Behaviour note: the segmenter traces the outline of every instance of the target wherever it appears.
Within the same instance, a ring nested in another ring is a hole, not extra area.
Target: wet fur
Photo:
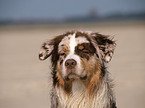
[[[50,41],[45,42],[42,47],[42,50],[39,56],[40,60],[44,60],[48,58],[51,54],[51,58],[53,69],[52,74],[53,82],[53,86],[51,100],[52,100],[51,105],[52,108],[116,108],[115,99],[114,95],[113,94],[111,81],[109,79],[109,74],[106,67],[106,63],[108,63],[111,59],[116,45],[114,41],[107,36],[102,35],[98,33],[92,32],[72,31],[58,36]],[[60,45],[60,42],[66,37],[75,34],[75,38],[81,37],[87,39],[87,43],[83,43],[79,44],[75,48],[75,55],[80,57],[80,65],[82,69],[83,67],[83,73],[82,71],[81,76],[83,76],[87,75],[87,80],[81,79],[72,79],[68,81],[64,79],[62,73],[63,63],[65,59],[68,55],[70,51],[69,47],[64,45]],[[84,49],[87,49],[87,53],[83,54]]]

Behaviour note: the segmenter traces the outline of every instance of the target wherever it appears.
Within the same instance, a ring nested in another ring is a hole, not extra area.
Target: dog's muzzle
[[[69,59],[65,61],[65,65],[67,69],[67,74],[65,78],[65,80],[70,81],[68,80],[75,79],[79,79],[83,80],[87,79],[87,75],[83,76],[82,75],[78,75],[76,72],[76,68],[77,64],[76,60],[72,59]]]
[[[67,72],[67,74],[65,78],[67,81],[71,79],[74,79],[79,78],[77,74],[76,73],[76,68],[77,64],[76,60],[72,59],[69,59],[65,61],[65,65]]]

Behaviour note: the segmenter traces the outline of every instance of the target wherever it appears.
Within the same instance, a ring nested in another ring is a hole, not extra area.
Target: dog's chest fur
[[[62,89],[62,88],[57,87],[56,91],[59,98],[60,96],[59,101],[61,103],[60,108],[110,108],[108,103],[109,99],[108,92],[107,94],[108,90],[107,85],[105,85],[105,83],[101,85],[100,89],[99,90],[95,95],[94,93],[92,99],[91,97],[89,98],[87,93],[86,88],[82,83],[82,82],[78,80],[79,81],[75,81],[72,85],[72,92],[70,96],[66,95]]]

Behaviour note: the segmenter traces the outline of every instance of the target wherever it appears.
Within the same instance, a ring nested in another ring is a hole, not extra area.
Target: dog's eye
[[[60,56],[64,56],[66,54],[64,53],[60,53]]]
[[[87,50],[83,50],[82,53],[85,54],[89,54],[89,51]]]
[[[80,57],[85,58],[88,60],[90,55],[90,52],[87,50],[83,50],[79,53]]]

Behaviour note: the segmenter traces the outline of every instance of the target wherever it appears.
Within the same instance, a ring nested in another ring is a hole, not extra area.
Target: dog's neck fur
[[[110,88],[108,88],[108,86],[106,82],[108,82],[107,76],[103,77],[105,78],[102,83],[102,84],[99,85],[98,89],[96,88],[98,90],[94,91],[94,92],[92,96],[90,98],[87,93],[87,89],[84,85],[80,80],[74,81],[72,84],[72,93],[69,95],[66,94],[64,90],[60,87],[56,87],[56,91],[59,98],[59,103],[60,101],[61,108],[110,108],[110,102],[109,104],[110,100],[108,99],[112,98],[110,99],[114,98],[109,96],[111,96],[110,93]]]

